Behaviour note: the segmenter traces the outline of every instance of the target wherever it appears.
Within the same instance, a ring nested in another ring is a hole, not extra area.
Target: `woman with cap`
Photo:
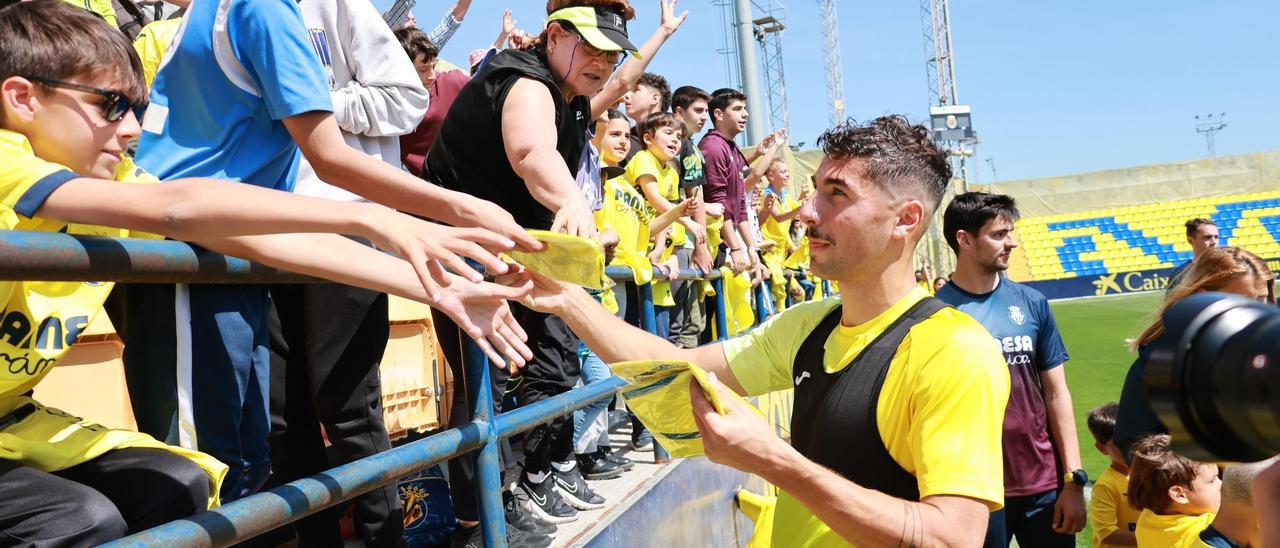
[[[643,57],[628,38],[626,22],[635,16],[628,0],[549,0],[547,26],[537,45],[527,50],[504,50],[493,57],[461,91],[444,120],[424,163],[423,178],[445,187],[490,200],[507,209],[522,226],[590,237],[595,235],[593,214],[574,177],[587,140],[587,126],[614,101],[606,97],[626,83],[610,83],[610,77],[627,54]],[[545,522],[560,523],[576,519],[576,511],[559,493],[570,492],[569,502],[580,508],[598,507],[603,499],[588,490],[579,472],[573,466],[572,421],[561,418],[548,425],[540,425],[526,435],[524,473],[519,481],[520,504]],[[528,335],[530,347],[538,349],[525,370],[521,398],[527,405],[571,390],[579,379],[578,340],[560,319],[513,305],[513,312]],[[460,521],[457,536],[478,535],[475,471],[470,458],[450,461],[454,509]],[[465,395],[458,331],[446,317],[437,318],[438,339],[459,383],[454,394]],[[532,531],[547,532],[516,509],[515,495],[507,492],[508,535],[527,535]],[[465,397],[455,397],[450,418],[451,427],[471,421],[471,406]],[[654,50],[684,18],[666,18],[675,1],[663,1],[665,36],[645,43]],[[506,367],[495,367],[492,377],[493,401],[501,403],[508,374]]]

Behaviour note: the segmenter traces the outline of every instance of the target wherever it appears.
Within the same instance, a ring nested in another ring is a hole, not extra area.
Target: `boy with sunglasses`
[[[488,324],[483,331],[465,319],[489,314],[510,319],[502,300],[518,294],[490,284],[472,284],[478,277],[449,276],[449,287],[439,288],[427,263],[446,260],[454,269],[463,263],[454,250],[501,269],[494,254],[474,247],[473,240],[495,250],[511,249],[514,243],[482,230],[441,228],[372,204],[334,202],[213,180],[176,180],[159,186],[122,151],[140,133],[131,98],[144,95],[139,62],[125,36],[93,15],[55,0],[36,0],[0,9],[0,42],[7,46],[0,58],[0,228],[117,237],[155,232],[310,275],[340,280],[426,302],[460,319],[480,337],[499,328]],[[93,545],[216,506],[227,466],[206,454],[163,444],[138,432],[112,430],[42,405],[31,397],[34,388],[86,328],[113,287],[110,283],[0,281],[5,325],[0,334],[0,456],[0,538],[38,545]],[[404,261],[331,234],[287,234],[283,232],[336,232],[366,238],[413,261]],[[493,338],[494,344],[522,346],[518,341]]]
[[[360,197],[456,226],[491,228],[529,250],[543,247],[516,223],[511,215],[493,203],[431,185],[348,144],[339,128],[373,115],[378,110],[353,105],[342,90],[331,90],[323,61],[336,54],[318,29],[306,29],[296,0],[194,2],[154,79],[138,146],[138,164],[162,179],[181,177],[215,177],[293,192],[302,157],[320,181]],[[271,302],[265,286],[196,284],[130,286],[127,296],[130,322],[154,326],[147,330],[126,329],[125,372],[138,393],[131,401],[141,431],[212,454],[232,467],[221,496],[228,501],[258,491],[271,469],[268,409],[269,363],[267,318]],[[196,386],[204,386],[205,397],[192,398]]]

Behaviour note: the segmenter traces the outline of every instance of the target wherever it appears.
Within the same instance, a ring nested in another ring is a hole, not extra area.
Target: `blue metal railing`
[[[473,341],[467,340],[463,349],[469,400],[474,405],[471,423],[232,502],[217,508],[117,540],[112,546],[226,546],[269,531],[449,459],[476,451],[479,488],[478,510],[486,546],[506,546],[501,470],[498,458],[499,441],[613,395],[626,384],[617,377],[578,388],[546,400],[494,416],[490,385],[490,363]],[[0,235],[0,280],[97,281],[171,283],[296,283],[319,281],[240,259],[211,253],[182,242],[73,236],[57,233],[7,231]],[[725,295],[720,273],[683,270],[678,278],[710,280],[715,290],[714,313],[717,334],[722,341],[727,333]],[[639,286],[642,328],[656,332],[651,286],[643,284]],[[631,280],[631,270],[612,266],[605,271],[614,280]],[[761,284],[755,297],[758,310],[763,311],[767,284]],[[655,446],[655,459],[660,462],[666,452]]]

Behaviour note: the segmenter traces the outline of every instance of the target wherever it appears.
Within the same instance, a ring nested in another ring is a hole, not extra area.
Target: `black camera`
[[[1186,298],[1170,307],[1163,315],[1165,334],[1153,343],[1147,368],[1145,382],[1151,407],[1172,436],[1172,449],[1189,458],[1202,461],[1255,462],[1280,453],[1280,321],[1280,308],[1242,297],[1218,293],[1201,293]]]

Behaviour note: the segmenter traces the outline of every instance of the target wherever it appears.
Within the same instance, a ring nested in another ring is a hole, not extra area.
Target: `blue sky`
[[[991,182],[992,173],[985,159],[992,158],[1001,181],[1200,158],[1206,155],[1204,139],[1194,131],[1194,114],[1226,112],[1228,127],[1216,136],[1218,156],[1280,148],[1280,63],[1275,54],[1280,5],[1276,0],[1131,2],[1051,2],[955,0],[951,9],[958,89],[961,101],[973,106],[973,123],[980,135],[978,182]],[[839,1],[840,32],[847,113],[861,120],[887,113],[905,113],[914,120],[925,120],[928,105],[919,3],[915,0]],[[811,144],[828,123],[818,4],[813,0],[787,0],[784,57],[793,139]],[[719,48],[720,19],[712,0],[682,0],[677,9],[690,11],[689,19],[652,62],[648,70],[664,74],[674,87],[690,83],[711,91],[728,82]],[[536,32],[545,17],[545,2],[538,0],[476,0],[461,29],[443,51],[444,58],[464,63],[468,51],[492,42],[499,29],[502,8],[511,7],[521,28]],[[658,0],[632,0],[639,17],[629,25],[633,40],[639,45],[657,25]],[[454,3],[445,1],[419,0],[413,12],[422,27],[435,23]],[[373,0],[381,10],[393,1]],[[763,104],[753,114],[766,115]]]

